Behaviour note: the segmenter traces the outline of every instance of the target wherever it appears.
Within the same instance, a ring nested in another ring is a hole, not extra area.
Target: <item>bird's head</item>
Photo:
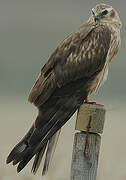
[[[112,6],[101,3],[101,4],[96,5],[92,10],[92,15],[91,15],[93,20],[96,22],[108,23],[112,23],[116,25],[120,28],[121,28],[121,24],[122,25],[119,17],[117,12],[116,11]]]

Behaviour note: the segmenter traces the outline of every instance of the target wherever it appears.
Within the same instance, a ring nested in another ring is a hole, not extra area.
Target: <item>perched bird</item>
[[[65,124],[84,102],[88,104],[88,96],[92,94],[98,90],[105,80],[108,74],[109,64],[114,57],[117,53],[119,49],[120,45],[120,36],[121,22],[118,14],[115,9],[108,5],[104,4],[98,4],[92,9],[92,13],[88,21],[84,24],[77,30],[71,34],[62,41],[51,56],[48,61],[43,67],[39,76],[29,95],[29,101],[35,105],[38,109],[38,115],[33,125],[28,132],[20,142],[16,145],[7,158],[7,163],[13,162],[14,165],[18,163],[17,171],[20,172],[35,155],[35,158],[32,169],[35,174],[39,166],[45,150],[47,150],[46,154],[46,158],[43,173],[44,175],[48,169],[50,158],[51,160],[55,148],[60,131],[61,127]]]

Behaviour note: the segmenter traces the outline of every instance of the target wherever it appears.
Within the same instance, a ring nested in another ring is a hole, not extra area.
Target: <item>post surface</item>
[[[76,133],[74,138],[73,153],[72,157],[71,174],[71,180],[96,180],[97,174],[98,162],[100,147],[101,142],[101,138],[99,134],[98,135],[99,131],[101,134],[103,131],[105,115],[105,110],[103,106],[101,107],[97,105],[93,105],[85,104],[83,105],[82,105],[78,113],[76,125],[76,128],[74,129],[81,131],[81,132]]]

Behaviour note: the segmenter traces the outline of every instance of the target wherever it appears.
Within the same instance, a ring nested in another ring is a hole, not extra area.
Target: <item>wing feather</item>
[[[90,78],[92,77],[94,73],[99,72],[103,69],[108,51],[110,43],[111,35],[111,33],[108,27],[102,25],[100,26],[95,25],[86,23],[86,24],[82,26],[79,30],[73,33],[69,36],[59,45],[43,68],[42,67],[41,73],[37,81],[31,91],[29,95],[29,101],[37,106],[39,106],[45,103],[55,90],[56,88],[60,88],[65,85],[71,82],[71,81],[75,81],[83,77]]]

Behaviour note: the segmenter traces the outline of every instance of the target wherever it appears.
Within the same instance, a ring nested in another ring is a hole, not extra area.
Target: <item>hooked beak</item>
[[[94,16],[94,18],[95,22],[99,20],[100,18],[100,17],[99,13],[96,12]]]

